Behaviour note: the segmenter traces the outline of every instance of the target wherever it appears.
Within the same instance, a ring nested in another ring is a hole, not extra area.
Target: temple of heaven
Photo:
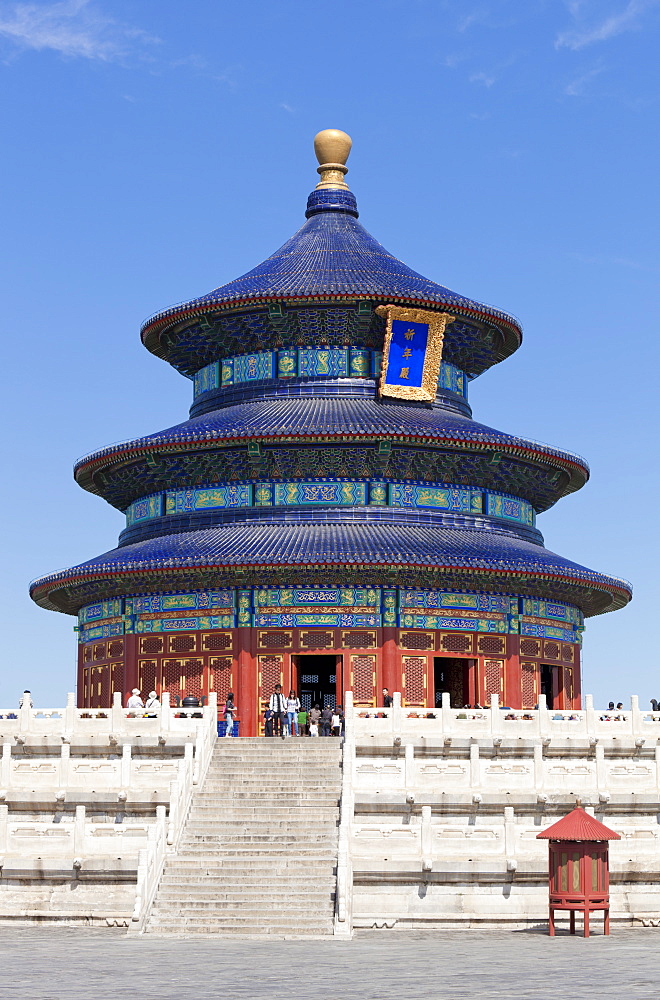
[[[348,689],[365,712],[381,704],[381,689],[400,690],[405,706],[431,710],[448,691],[453,705],[487,705],[492,695],[514,709],[534,708],[542,692],[555,710],[580,707],[580,652],[584,618],[623,607],[632,597],[628,584],[578,565],[546,549],[535,516],[585,484],[589,469],[580,457],[473,422],[468,396],[469,382],[519,349],[522,329],[514,317],[435,284],[389,254],[359,223],[356,200],[344,180],[351,140],[343,131],[325,130],[314,139],[321,180],[308,198],[305,223],[280,249],[243,276],[191,301],[160,311],[141,328],[144,346],[194,382],[190,418],[163,431],[104,448],[79,461],[74,472],[79,485],[126,513],[126,525],[115,548],[70,569],[36,580],[31,597],[44,608],[78,616],[78,702],[81,707],[108,707],[114,691],[169,691],[172,698],[235,692],[243,736],[260,733],[265,705],[276,683],[295,688],[304,705],[334,705]]]

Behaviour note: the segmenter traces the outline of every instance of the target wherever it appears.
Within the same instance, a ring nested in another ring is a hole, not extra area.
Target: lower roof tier
[[[349,584],[492,590],[568,602],[578,607],[587,617],[623,607],[631,598],[631,587],[624,581],[599,574],[506,532],[440,528],[418,525],[338,524],[291,524],[236,523],[154,538],[112,550],[76,567],[39,579],[31,585],[31,596],[40,606],[72,614],[90,602],[133,593],[178,588],[198,589],[242,585]]]
[[[375,443],[381,454],[379,475],[401,476],[401,472],[389,471],[383,461],[388,447],[448,449],[456,454],[484,454],[490,466],[498,464],[504,457],[526,465],[532,471],[541,469],[546,488],[533,496],[517,488],[472,480],[473,486],[493,486],[521,496],[533,503],[536,510],[546,509],[562,496],[581,488],[589,476],[587,462],[575,455],[493,429],[438,406],[384,403],[372,399],[316,398],[271,399],[237,404],[195,417],[158,433],[110,446],[79,460],[74,470],[80,486],[103,497],[122,509],[139,497],[166,487],[194,485],[202,480],[185,481],[185,471],[171,468],[161,486],[148,472],[164,456],[207,453],[242,445],[252,449],[251,464],[256,471],[260,448],[276,445],[299,448],[312,445],[325,447]],[[207,472],[209,480],[224,478],[220,469]],[[337,475],[326,468],[315,474]],[[447,478],[436,471],[433,478]]]

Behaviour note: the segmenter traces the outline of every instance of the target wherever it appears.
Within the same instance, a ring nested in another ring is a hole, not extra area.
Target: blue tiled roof
[[[47,592],[99,575],[148,572],[209,567],[301,567],[319,565],[351,566],[364,565],[390,567],[412,566],[451,571],[459,569],[491,575],[515,573],[533,582],[535,578],[562,577],[575,587],[573,602],[587,614],[598,613],[624,605],[629,598],[630,588],[624,581],[602,575],[563,558],[538,545],[505,532],[442,528],[418,525],[340,524],[292,524],[235,523],[201,530],[163,536],[114,549],[68,570],[35,581],[31,588],[35,599],[48,602]]]
[[[309,219],[287,242],[263,262],[245,274],[198,298],[176,305],[156,314],[143,324],[142,333],[155,325],[168,325],[186,315],[200,313],[225,304],[330,296],[352,297],[444,307],[504,324],[521,335],[520,325],[515,318],[501,311],[461,295],[424,277],[393,256],[365,230],[350,207],[351,192],[313,192],[308,203]]]
[[[209,443],[217,439],[266,439],[270,437],[386,437],[396,443],[397,438],[479,444],[524,452],[526,459],[533,461],[536,453],[540,461],[556,459],[555,465],[573,467],[575,483],[568,491],[579,488],[588,476],[588,464],[579,456],[501,432],[443,408],[379,402],[375,399],[316,398],[272,399],[237,404],[190,419],[158,433],[107,447],[81,459],[76,464],[75,471],[81,485],[89,487],[85,477],[86,467],[108,458],[114,463],[119,456],[142,452],[151,446]]]

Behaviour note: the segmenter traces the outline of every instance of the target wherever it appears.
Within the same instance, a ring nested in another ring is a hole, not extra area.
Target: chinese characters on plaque
[[[431,401],[435,399],[442,355],[444,332],[447,324],[453,321],[454,317],[448,314],[387,305],[376,308],[377,314],[386,318],[386,330],[379,392],[379,396],[390,396],[411,400]]]

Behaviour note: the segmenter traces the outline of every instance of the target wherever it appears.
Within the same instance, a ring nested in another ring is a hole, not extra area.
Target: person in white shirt
[[[34,708],[30,690],[26,689],[21,697],[19,701],[19,707],[22,708],[26,705],[30,708]]]
[[[144,703],[141,697],[140,689],[134,688],[131,695],[128,700],[127,704],[127,708],[133,710],[140,709],[144,709]]]
[[[273,736],[281,735],[284,740],[285,736],[285,721],[287,709],[287,700],[284,695],[280,684],[277,684],[270,698],[269,708],[272,713],[273,729]]]
[[[289,735],[299,736],[298,721],[298,713],[300,709],[300,702],[296,695],[295,690],[291,689],[289,695],[286,708],[287,715],[286,728]]]
[[[156,691],[151,691],[144,705],[145,709],[155,713],[160,710],[161,704]],[[148,716],[154,718],[156,718],[155,714]]]
[[[341,718],[337,711],[335,710],[332,715],[331,723],[332,729],[332,735],[336,737],[341,736]]]

